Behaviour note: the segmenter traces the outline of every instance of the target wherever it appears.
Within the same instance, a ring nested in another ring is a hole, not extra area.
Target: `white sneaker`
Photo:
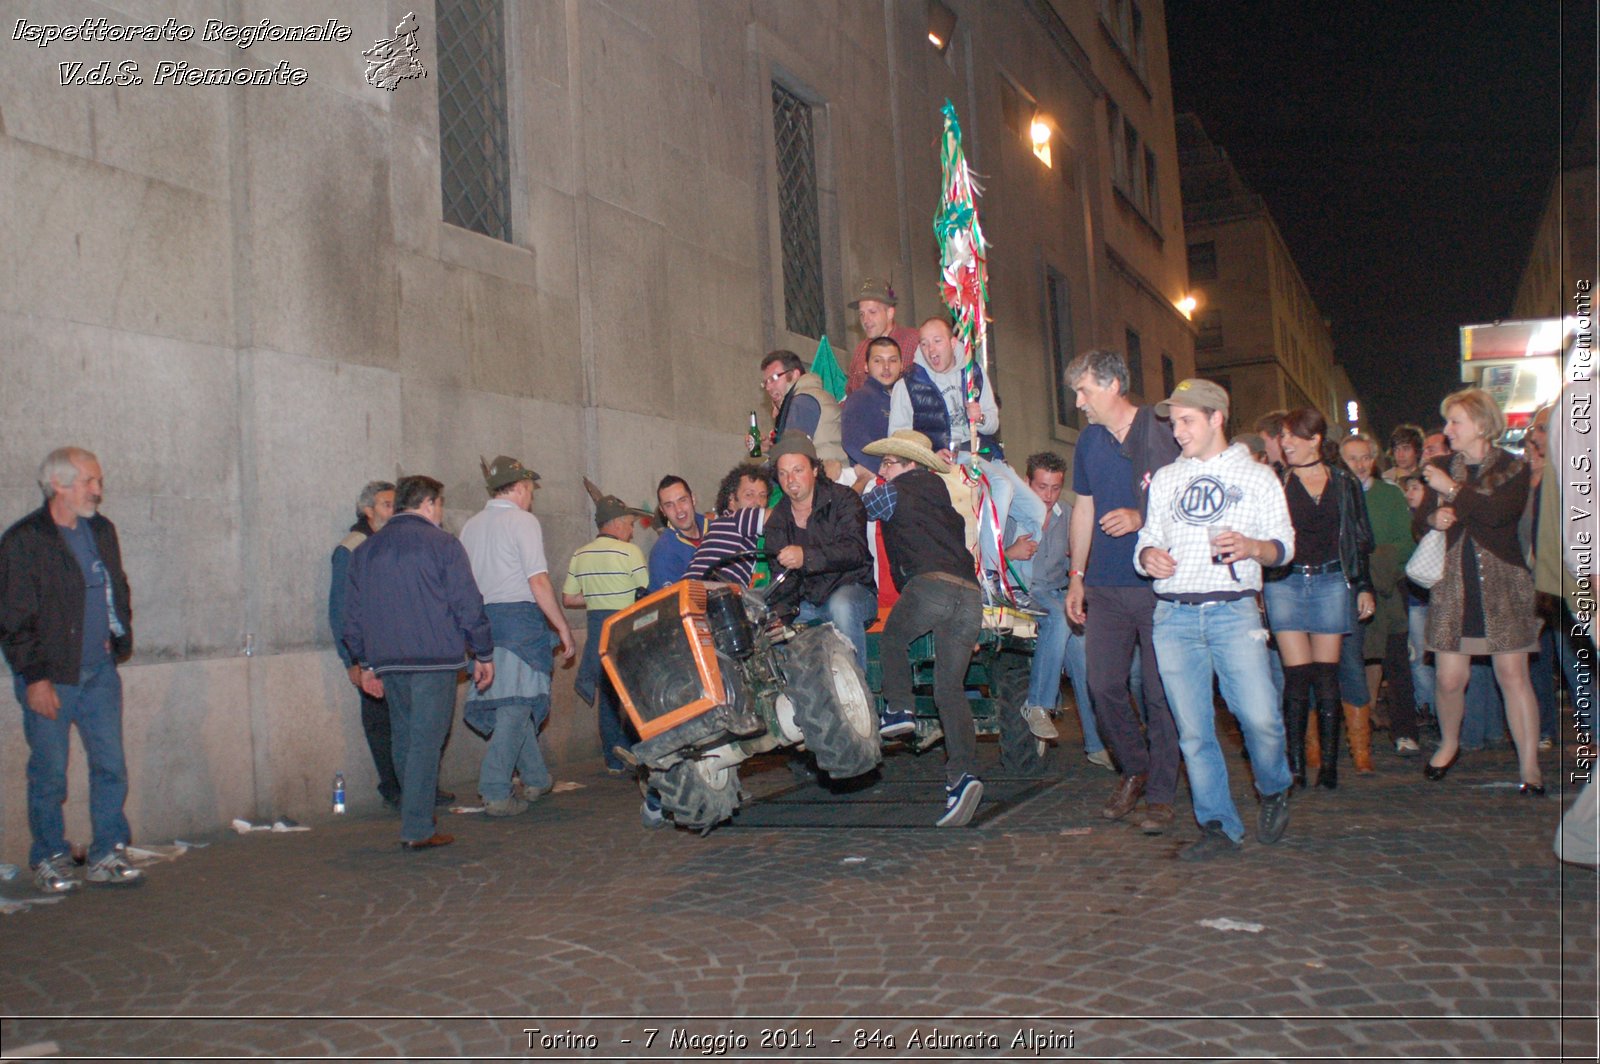
[[[85,874],[85,879],[91,884],[111,886],[124,886],[139,883],[143,877],[143,871],[132,866],[120,850],[113,851],[89,867]]]
[[[1040,740],[1054,740],[1059,738],[1059,734],[1050,717],[1048,710],[1041,706],[1029,705],[1024,705],[1020,711],[1032,734]]]
[[[61,853],[42,860],[34,868],[34,879],[37,889],[47,894],[64,894],[78,889],[83,885],[72,873],[72,862],[69,854]]]

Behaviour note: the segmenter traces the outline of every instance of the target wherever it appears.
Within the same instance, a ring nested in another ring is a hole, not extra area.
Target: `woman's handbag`
[[[1405,572],[1408,579],[1421,588],[1430,589],[1442,579],[1446,552],[1445,535],[1442,531],[1435,529],[1427,532],[1418,543],[1406,566]]]

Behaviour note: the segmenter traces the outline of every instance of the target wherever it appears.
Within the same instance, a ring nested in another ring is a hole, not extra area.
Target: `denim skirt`
[[[1269,626],[1274,631],[1306,632],[1312,634],[1345,634],[1350,632],[1353,612],[1350,590],[1341,571],[1305,575],[1291,570],[1288,575],[1265,583],[1264,590]]]

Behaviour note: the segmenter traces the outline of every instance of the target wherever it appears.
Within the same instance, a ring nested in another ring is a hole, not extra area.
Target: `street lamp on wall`
[[[1030,125],[1030,136],[1033,154],[1048,167],[1053,167],[1051,148],[1052,130],[1047,118],[1037,111]]]
[[[945,53],[949,46],[957,20],[955,13],[940,0],[928,0],[928,23],[927,34],[929,42],[941,55]]]

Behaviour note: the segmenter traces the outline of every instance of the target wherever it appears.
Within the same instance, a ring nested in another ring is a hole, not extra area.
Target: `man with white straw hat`
[[[914,701],[908,648],[914,640],[931,631],[935,642],[934,699],[946,739],[946,809],[937,822],[940,827],[961,827],[970,822],[982,798],[983,786],[977,775],[975,727],[963,682],[982,623],[981,592],[974,578],[973,559],[966,546],[963,520],[951,503],[944,481],[936,474],[950,472],[950,465],[932,450],[929,438],[913,430],[902,430],[866,446],[865,452],[881,458],[880,473],[887,482],[866,492],[862,500],[870,518],[881,522],[891,571],[900,594],[883,628],[881,650],[886,734],[901,734],[894,728],[912,723]]]

